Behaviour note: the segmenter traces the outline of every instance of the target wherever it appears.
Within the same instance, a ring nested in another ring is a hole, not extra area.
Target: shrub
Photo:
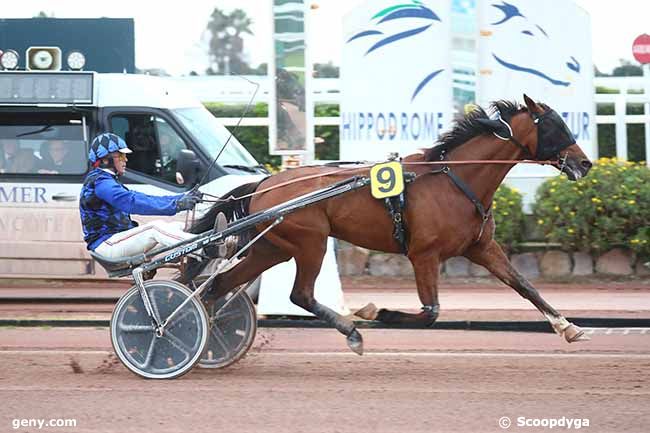
[[[534,212],[538,224],[547,240],[560,243],[566,250],[579,250],[598,254],[615,247],[630,247],[642,255],[648,255],[650,231],[650,171],[643,163],[624,162],[608,158],[603,158],[595,162],[588,176],[576,182],[569,182],[564,175],[550,179],[539,187]]]
[[[524,216],[522,208],[522,196],[516,188],[511,188],[503,183],[497,190],[494,197],[492,205],[492,210],[496,226],[495,238],[502,246],[506,251],[511,252],[517,251],[523,240],[524,226]]]

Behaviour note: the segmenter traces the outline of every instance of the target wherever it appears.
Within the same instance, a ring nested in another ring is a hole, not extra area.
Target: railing
[[[596,115],[596,124],[615,124],[616,154],[617,158],[627,161],[628,149],[627,124],[645,124],[645,148],[646,162],[650,167],[650,76],[644,77],[598,77],[594,79],[595,88],[602,87],[616,90],[620,93],[595,93],[594,100],[596,104],[614,104],[614,115]],[[628,103],[644,103],[644,114],[627,114],[627,107]]]
[[[617,94],[594,93],[594,104],[614,104],[614,115],[596,115],[596,124],[614,124],[616,131],[616,154],[618,159],[627,160],[628,151],[627,124],[645,124],[645,139],[646,159],[650,166],[650,74],[646,77],[596,77],[593,86],[619,90]],[[173,79],[190,90],[203,101],[246,104],[251,98],[256,87],[240,77],[232,76],[201,76],[199,77],[183,77]],[[338,104],[340,100],[340,90],[339,79],[313,79],[313,99],[315,103],[329,103]],[[267,78],[262,76],[246,76],[248,80],[259,83],[260,87],[253,102],[268,102],[270,84]],[[268,117],[244,118],[241,126],[268,126]],[[314,117],[314,125],[340,125],[339,117]],[[627,103],[644,103],[644,114],[626,114]],[[235,125],[240,118],[219,118],[221,122],[228,126]]]

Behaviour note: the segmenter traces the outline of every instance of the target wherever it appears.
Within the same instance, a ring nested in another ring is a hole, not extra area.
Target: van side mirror
[[[176,180],[178,184],[188,186],[193,186],[198,182],[199,162],[195,154],[192,150],[184,149],[179,152],[177,159],[177,163]]]

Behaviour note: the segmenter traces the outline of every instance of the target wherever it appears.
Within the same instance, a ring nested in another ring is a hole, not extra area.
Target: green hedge
[[[495,238],[508,253],[517,252],[523,240],[524,232],[524,214],[522,208],[522,196],[516,188],[511,188],[504,184],[500,185],[495,194],[492,205],[492,210],[496,227]]]
[[[281,157],[269,155],[268,148],[268,126],[240,126],[236,133],[238,139],[255,158],[261,164],[269,165],[274,168],[278,168],[281,164]],[[327,160],[339,160],[339,130],[338,126],[315,126],[315,136],[323,140],[315,145],[315,153],[316,159]],[[220,103],[205,103],[205,107],[216,117],[222,117],[239,118],[244,112],[246,105],[232,105]],[[335,117],[339,115],[339,107],[335,104],[318,104],[315,108],[315,116],[320,117]],[[245,117],[268,117],[268,106],[264,103],[257,103],[250,109]],[[228,130],[233,131],[235,127],[229,125]]]
[[[234,132],[235,126],[228,126],[227,128],[234,133],[239,141],[255,158],[260,164],[267,165],[277,169],[281,164],[281,157],[268,155],[268,127],[264,126],[241,126]],[[232,105],[220,103],[204,103],[205,107],[216,117],[227,118],[237,118],[241,117],[247,105]],[[245,117],[268,117],[268,107],[266,103],[257,103],[249,109]]]
[[[566,250],[578,250],[598,254],[615,247],[627,247],[633,249],[642,257],[650,257],[650,171],[643,163],[623,162],[608,158],[602,158],[595,163],[588,176],[576,182],[569,182],[564,175],[548,180],[538,190],[534,211],[538,224],[548,241],[560,243]]]

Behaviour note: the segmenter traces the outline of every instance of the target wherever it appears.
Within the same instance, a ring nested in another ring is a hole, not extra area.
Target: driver
[[[125,173],[127,159],[126,154],[132,153],[122,138],[112,133],[102,133],[93,139],[90,149],[89,158],[92,168],[86,176],[80,196],[80,213],[84,236],[88,249],[108,258],[117,258],[141,254],[152,249],[157,245],[170,246],[195,236],[182,230],[182,223],[176,222],[155,221],[141,225],[131,219],[129,214],[150,215],[174,215],[181,211],[193,209],[202,196],[200,192],[193,190],[188,193],[169,196],[153,196],[127,189],[117,178]]]

